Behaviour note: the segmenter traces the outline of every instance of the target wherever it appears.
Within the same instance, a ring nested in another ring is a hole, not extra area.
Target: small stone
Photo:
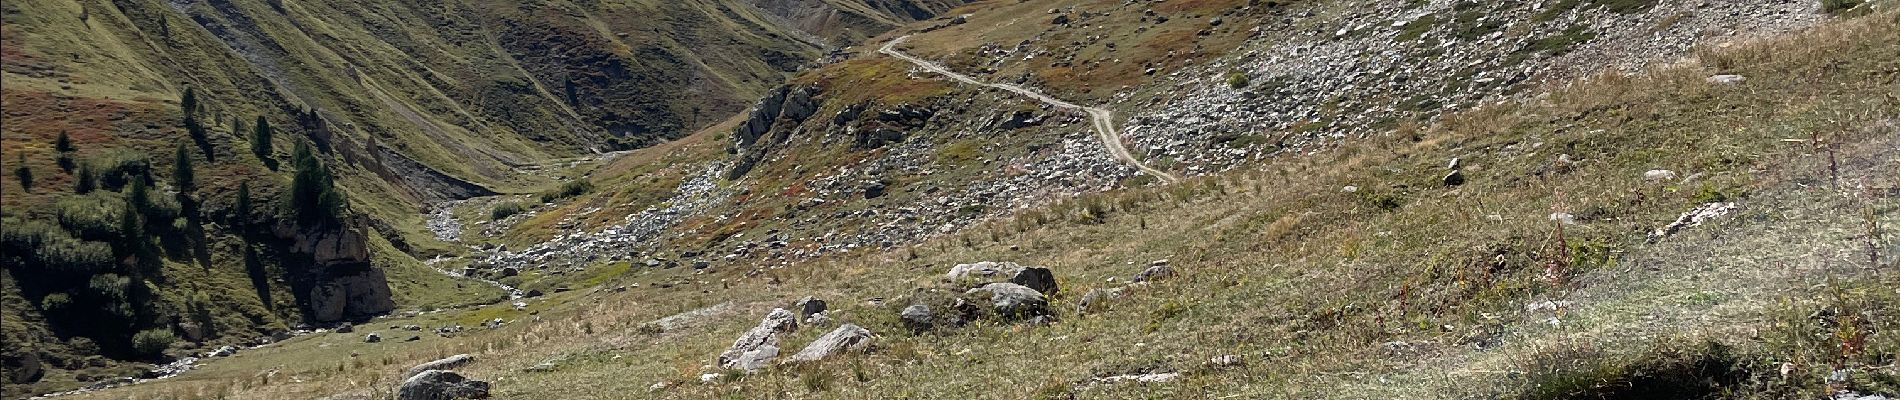
[[[1109,289],[1092,289],[1088,292],[1084,294],[1079,302],[1079,307],[1084,311],[1098,311],[1103,308],[1106,301],[1120,297],[1125,289],[1121,288],[1111,288]]]
[[[372,332],[366,335],[364,339],[365,343],[377,343],[382,341],[382,337],[378,333]]]
[[[1129,282],[1144,282],[1157,279],[1172,277],[1175,273],[1171,266],[1164,263],[1162,264],[1154,265],[1138,273],[1131,278]]]
[[[807,320],[811,315],[826,312],[828,309],[826,301],[810,296],[806,296],[795,303],[795,309],[799,310],[799,320]]]
[[[1673,171],[1664,169],[1648,170],[1643,175],[1644,180],[1649,181],[1661,181],[1674,180],[1678,178],[1678,174]]]
[[[1239,355],[1227,354],[1213,357],[1207,364],[1208,366],[1220,368],[1239,366],[1244,364],[1244,360]]]
[[[806,324],[813,326],[828,326],[832,323],[832,319],[825,313],[814,313],[806,319]]]
[[[927,305],[919,304],[913,304],[903,309],[899,315],[905,326],[909,330],[914,333],[919,333],[927,331],[934,327],[935,317]]]
[[[1024,286],[1035,290],[1046,295],[1054,295],[1059,289],[1051,270],[1047,268],[1037,267],[1030,267],[1019,270],[1008,282]]]
[[[1719,75],[1714,75],[1707,78],[1707,82],[1714,84],[1735,84],[1743,82],[1747,79],[1743,76],[1730,74],[1717,74]]]
[[[1467,180],[1461,170],[1453,170],[1442,179],[1443,186],[1454,187],[1463,185]]]

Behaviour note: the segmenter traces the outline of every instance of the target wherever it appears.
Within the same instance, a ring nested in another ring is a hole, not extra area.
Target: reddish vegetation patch
[[[800,182],[787,187],[779,193],[782,196],[798,196],[802,195],[808,191],[803,182]]]
[[[11,26],[0,26],[0,65],[4,65],[4,70],[24,74],[29,72],[34,66],[43,66],[37,58],[27,53],[24,46],[21,42],[17,30]]]
[[[0,114],[0,122],[4,122],[9,141],[16,139],[25,139],[49,143],[61,131],[66,131],[75,143],[81,145],[109,143],[121,139],[160,139],[156,137],[142,137],[126,134],[144,129],[142,122],[148,122],[162,126],[171,126],[175,123],[162,114],[162,106],[157,104],[107,99],[69,97],[44,91],[0,90],[0,102],[4,102],[4,114]]]

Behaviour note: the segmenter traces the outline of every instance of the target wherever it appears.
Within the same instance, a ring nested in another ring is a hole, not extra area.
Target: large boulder
[[[13,354],[9,354],[0,359],[0,364],[4,364],[6,375],[6,382],[16,384],[35,383],[44,377],[44,369],[43,364],[37,352],[30,350],[24,350]]]
[[[756,326],[741,336],[725,351],[718,358],[718,364],[724,368],[738,368],[741,360],[748,353],[768,346],[772,347],[771,356],[775,356],[781,335],[795,332],[797,328],[796,314],[782,308],[778,308],[773,310]]]
[[[290,241],[292,252],[310,257],[312,265],[293,269],[305,272],[289,277],[302,295],[308,316],[314,322],[333,322],[381,315],[394,309],[395,305],[383,270],[373,265],[367,248],[366,219],[359,217],[333,223],[306,226],[290,221],[279,222],[273,229],[279,238]]]
[[[387,280],[383,270],[364,263],[360,264],[325,267],[328,271],[317,279],[309,293],[310,315],[313,320],[324,322],[337,321],[354,318],[362,318],[387,313],[395,308]]]
[[[1047,298],[1040,292],[1025,286],[1013,283],[1002,282],[988,284],[968,291],[965,294],[982,294],[986,293],[990,296],[993,308],[997,315],[1005,319],[1027,319],[1037,316],[1050,315]]]
[[[483,381],[470,379],[451,371],[435,370],[421,373],[406,379],[398,390],[397,400],[443,400],[466,399],[481,399],[489,397],[489,384]]]
[[[444,370],[452,370],[468,364],[475,359],[469,354],[458,354],[456,355],[417,365],[408,370],[404,377],[410,377],[427,371]]]
[[[864,351],[870,348],[872,340],[872,335],[870,331],[854,324],[844,324],[815,340],[790,358],[789,362],[808,362],[820,360],[827,357],[847,351]]]

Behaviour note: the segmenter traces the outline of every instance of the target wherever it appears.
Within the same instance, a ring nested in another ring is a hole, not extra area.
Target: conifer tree
[[[270,158],[272,150],[272,140],[273,132],[267,120],[262,116],[258,116],[255,122],[251,136],[251,150],[254,155],[261,160]]]
[[[23,190],[31,192],[33,184],[33,175],[30,168],[27,164],[25,153],[19,154],[15,170],[15,174]]]

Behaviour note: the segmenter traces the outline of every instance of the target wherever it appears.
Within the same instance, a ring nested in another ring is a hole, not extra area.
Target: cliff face
[[[371,262],[365,223],[360,217],[340,224],[332,224],[314,227],[298,227],[291,223],[279,223],[277,233],[279,238],[290,241],[290,251],[299,258],[308,257],[308,264],[285,267],[292,274],[288,277],[308,320],[324,323],[367,318],[389,312],[396,308],[384,270]]]

